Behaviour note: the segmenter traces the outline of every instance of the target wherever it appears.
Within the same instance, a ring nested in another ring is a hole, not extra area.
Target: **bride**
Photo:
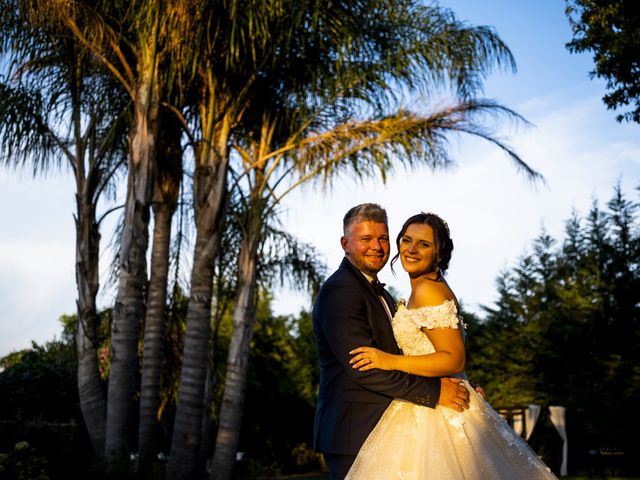
[[[363,445],[345,479],[478,479],[517,479],[528,480],[556,478],[521,437],[517,435],[469,384],[463,371],[465,362],[464,338],[464,323],[458,313],[458,301],[444,278],[451,256],[453,245],[446,222],[433,213],[421,213],[408,218],[395,241],[399,252],[391,261],[392,266],[399,259],[410,278],[411,292],[406,308],[401,304],[392,321],[393,331],[403,355],[393,355],[371,347],[359,347],[350,352],[352,367],[362,372],[373,369],[394,370],[430,377],[456,376],[462,379],[471,396],[470,408],[461,412],[441,407],[429,409],[401,400],[393,400]]]

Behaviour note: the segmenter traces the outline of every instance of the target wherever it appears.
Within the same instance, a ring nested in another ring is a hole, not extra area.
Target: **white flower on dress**
[[[396,310],[400,310],[402,306],[403,309],[406,308],[406,300],[403,298],[399,298],[396,304]]]

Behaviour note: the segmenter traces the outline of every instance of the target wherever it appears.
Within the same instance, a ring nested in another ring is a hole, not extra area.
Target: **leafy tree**
[[[9,355],[2,360],[4,369],[0,374],[0,415],[3,420],[34,421],[34,420],[67,422],[77,416],[78,394],[76,387],[76,356],[72,344],[54,340],[43,345],[32,343],[31,349]]]
[[[90,440],[87,436],[79,405],[76,374],[77,362],[75,343],[78,317],[63,315],[60,319],[64,329],[61,338],[40,344],[32,343],[31,348],[12,353],[0,359],[0,453],[0,480],[13,480],[84,478],[92,461]]]
[[[246,398],[244,403],[242,428],[238,448],[244,455],[239,471],[235,472],[241,479],[298,472],[317,467],[318,458],[310,453],[315,406],[319,377],[319,371],[310,314],[304,310],[295,316],[274,316],[270,308],[271,296],[261,289],[256,310],[257,321],[252,339],[247,369]],[[220,380],[214,394],[216,406],[222,401],[226,365],[225,360],[233,328],[232,315],[226,315],[220,326],[220,340],[219,360],[216,364],[216,376]],[[307,452],[306,464],[297,466],[295,451]],[[220,416],[221,410],[216,408],[213,417],[216,424],[222,420]],[[289,425],[285,430],[281,425]]]
[[[311,447],[315,401],[319,379],[319,369],[309,311],[301,311],[297,316],[279,317],[261,315],[261,321],[257,323],[250,352],[249,361],[245,418],[240,449],[263,465],[278,464],[278,468],[292,473],[296,468],[293,452],[297,445]],[[280,427],[284,424],[288,425],[287,430]]]
[[[478,324],[473,324],[467,335],[467,347],[469,354],[467,372],[474,382],[483,386],[488,393],[491,403],[497,407],[527,404],[541,400],[538,396],[542,393],[537,387],[533,361],[536,355],[529,342],[540,342],[540,336],[536,336],[538,326],[534,323],[525,323],[527,318],[526,308],[516,288],[519,279],[515,275],[505,272],[497,280],[499,299],[494,307],[485,307],[485,318]],[[529,266],[526,258],[520,261],[520,271]]]
[[[533,254],[523,256],[516,267],[498,278],[499,299],[494,307],[484,307],[488,315],[478,323],[473,322],[468,337],[469,360],[468,371],[473,380],[486,386],[493,405],[508,406],[531,403],[566,406],[572,441],[572,455],[578,463],[585,460],[587,450],[604,446],[615,446],[634,456],[637,451],[634,432],[629,426],[638,422],[636,405],[640,398],[638,383],[638,348],[640,305],[639,270],[640,254],[638,244],[640,233],[637,212],[638,204],[627,199],[617,185],[605,211],[595,201],[584,219],[574,213],[566,223],[565,238],[560,244],[543,232],[534,243]]]
[[[45,459],[41,457],[36,453],[35,449],[31,448],[28,442],[22,441],[16,444],[13,449],[8,454],[0,453],[0,480],[49,480],[50,476],[47,476],[47,463]]]
[[[638,72],[640,61],[640,13],[634,0],[567,0],[566,12],[573,32],[573,40],[566,45],[570,52],[575,53],[592,51],[596,69],[589,73],[593,77],[605,78],[609,92],[603,98],[604,102],[610,110],[630,106],[631,110],[618,115],[616,120],[640,122],[640,76]]]

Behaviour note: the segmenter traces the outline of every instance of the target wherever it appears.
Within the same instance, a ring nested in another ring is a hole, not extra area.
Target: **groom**
[[[389,322],[396,311],[391,297],[377,280],[377,274],[384,266],[389,258],[390,246],[386,211],[377,204],[364,203],[350,209],[344,218],[341,243],[345,256],[338,270],[325,281],[316,299],[313,310],[313,322],[320,365],[320,387],[316,410],[314,430],[314,449],[323,453],[332,479],[344,479],[360,448],[394,397],[432,408],[437,404],[459,410],[468,408],[468,391],[454,379],[418,377],[400,372],[375,369],[362,372],[351,368],[349,351],[360,346],[371,346],[396,354],[400,353]]]

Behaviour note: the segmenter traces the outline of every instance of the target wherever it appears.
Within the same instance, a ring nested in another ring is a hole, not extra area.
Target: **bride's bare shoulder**
[[[444,280],[440,282],[428,281],[421,283],[415,287],[412,293],[412,308],[418,308],[428,306],[438,306],[448,301],[455,300],[453,293]]]

